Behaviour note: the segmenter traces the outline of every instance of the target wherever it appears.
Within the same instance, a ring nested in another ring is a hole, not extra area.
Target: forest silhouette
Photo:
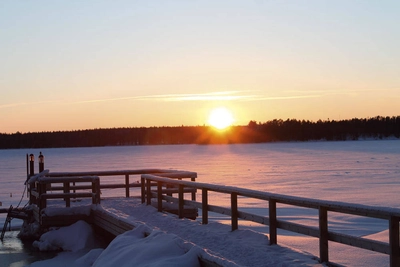
[[[316,121],[289,119],[285,120],[276,119],[262,123],[251,121],[247,125],[239,126],[232,126],[221,132],[210,126],[178,126],[115,128],[66,131],[16,133],[10,134],[4,133],[0,135],[0,149],[79,147],[110,146],[145,145],[191,144],[221,144],[254,143],[293,141],[316,141],[320,140],[333,141],[368,139],[382,139],[391,137],[400,138],[400,116],[387,117],[377,116],[372,118],[362,119],[355,118],[348,120],[320,120]]]

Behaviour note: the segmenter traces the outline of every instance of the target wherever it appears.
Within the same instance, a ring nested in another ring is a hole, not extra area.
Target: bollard
[[[39,163],[39,173],[43,172],[44,170],[44,156],[43,156],[41,151],[39,157],[38,155]]]
[[[34,155],[32,154],[31,153],[29,157],[30,169],[30,176],[33,176],[34,174]]]

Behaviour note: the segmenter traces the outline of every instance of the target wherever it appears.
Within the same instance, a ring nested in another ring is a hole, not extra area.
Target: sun
[[[232,114],[229,110],[223,107],[219,107],[212,110],[210,113],[208,121],[209,124],[214,127],[221,130],[231,126],[234,121]]]

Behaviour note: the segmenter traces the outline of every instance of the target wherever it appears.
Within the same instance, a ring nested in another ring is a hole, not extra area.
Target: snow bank
[[[199,251],[194,248],[193,244],[184,241],[175,235],[165,233],[159,230],[152,231],[147,227],[143,225],[116,237],[98,258],[92,267],[135,266],[194,266],[200,266],[198,255]],[[146,233],[151,231],[150,235],[146,236]]]
[[[93,230],[90,225],[83,221],[79,221],[74,224],[70,226],[66,227],[62,227],[57,229],[53,229],[45,233],[41,236],[39,241],[34,241],[33,246],[37,248],[41,251],[52,251],[57,250],[70,251],[75,252],[84,249],[90,248],[94,248],[96,243]]]

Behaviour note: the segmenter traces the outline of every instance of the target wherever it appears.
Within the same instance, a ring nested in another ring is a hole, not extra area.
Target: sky
[[[334,120],[380,116],[398,116],[400,100],[400,16],[400,1],[343,1],[304,0],[294,1],[211,1],[207,0],[199,1],[18,1],[6,0],[0,2],[0,133],[34,132],[123,127],[178,126],[207,125],[210,112],[213,108],[226,107],[232,114],[235,125],[246,125],[251,120],[262,122],[277,119]]]

